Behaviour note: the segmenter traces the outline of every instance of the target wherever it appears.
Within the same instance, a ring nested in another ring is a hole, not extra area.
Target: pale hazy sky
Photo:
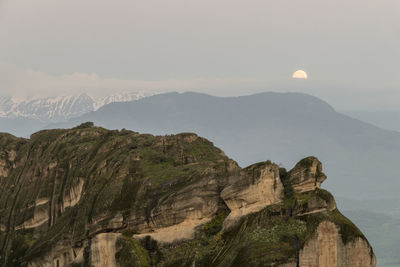
[[[119,90],[194,90],[220,95],[239,95],[268,90],[285,91],[303,91],[323,98],[338,108],[400,108],[400,69],[400,0],[304,0],[300,1],[276,0],[145,0],[141,1],[101,0],[0,0],[0,94],[29,95],[51,95],[77,92],[82,89],[89,92],[106,93]],[[308,81],[292,81],[291,76],[296,69],[304,69],[310,77]]]

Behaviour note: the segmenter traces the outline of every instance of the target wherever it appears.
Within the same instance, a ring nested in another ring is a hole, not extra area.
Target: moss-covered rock
[[[117,252],[115,255],[116,260],[120,267],[124,267],[141,266],[146,267],[150,267],[150,258],[147,250],[140,245],[139,241],[131,237],[122,235],[117,242]]]

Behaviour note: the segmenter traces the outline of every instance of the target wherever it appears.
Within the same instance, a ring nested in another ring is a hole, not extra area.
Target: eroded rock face
[[[135,213],[127,219],[128,223],[137,225],[137,237],[151,236],[156,240],[160,242],[172,242],[176,240],[187,239],[193,238],[196,227],[212,219],[223,203],[220,200],[219,193],[221,182],[216,179],[214,171],[210,170],[206,176],[198,182],[189,186],[183,188],[174,194],[158,200],[154,208],[150,210],[147,221],[145,218],[137,218]]]
[[[47,205],[48,201],[44,203],[45,204],[34,206],[34,211],[33,218],[31,218],[23,222],[24,223],[15,227],[16,230],[36,228],[44,224],[48,223],[49,219],[49,213]]]
[[[80,178],[67,192],[64,196],[63,199],[62,210],[63,212],[66,208],[75,206],[79,201],[82,195],[84,183],[84,179],[82,178]]]
[[[5,160],[1,160],[0,158],[0,177],[7,177],[9,172],[9,170],[10,169],[6,168],[6,162]]]
[[[183,222],[169,226],[165,227],[156,228],[151,232],[146,232],[133,235],[134,238],[138,239],[142,239],[148,237],[148,236],[157,241],[161,243],[171,243],[175,241],[184,240],[189,240],[194,238],[195,234],[196,227],[198,227],[210,221],[211,216],[203,218],[196,218],[192,219],[186,218]]]
[[[234,177],[240,177],[240,168],[232,161],[220,161],[215,164],[211,164],[202,170],[194,181],[186,186],[180,188],[175,192],[172,185],[172,189],[174,193],[163,196],[153,200],[154,206],[148,212],[146,217],[140,216],[136,213],[131,214],[126,221],[128,225],[134,225],[136,229],[136,237],[152,236],[156,241],[169,243],[178,240],[193,238],[196,227],[209,221],[214,217],[218,210],[226,208],[224,203],[221,199],[220,194],[221,190],[225,187],[230,179],[237,179]],[[186,136],[185,140],[191,142],[197,140]],[[188,163],[192,165],[197,163]],[[171,185],[166,186],[171,187]]]
[[[322,164],[317,158],[313,157],[310,157],[303,159],[298,163],[296,165],[293,169],[289,171],[290,182],[293,188],[297,192],[304,192],[313,190],[316,188],[320,188],[322,182],[326,179],[326,175],[322,171]]]
[[[8,177],[9,174],[14,167],[15,169],[15,162],[17,155],[17,151],[20,147],[22,145],[26,142],[26,140],[21,138],[17,138],[13,136],[8,134],[0,133],[0,179]]]
[[[313,238],[309,240],[301,251],[299,256],[300,266],[319,267],[338,267],[342,266],[367,267],[376,265],[376,260],[371,248],[367,242],[361,238],[357,238],[345,244],[343,243],[342,238],[337,227],[334,223],[327,221],[323,221],[319,225]]]
[[[57,246],[50,252],[48,252],[41,257],[40,259],[36,259],[31,261],[27,263],[28,267],[48,267],[67,266],[72,263],[75,257],[73,249],[68,247],[69,246]]]
[[[13,149],[15,148],[11,148],[6,150],[0,151],[0,178],[2,177],[7,178],[10,172],[15,166],[14,167],[14,163],[16,156],[16,151]]]
[[[339,221],[343,218],[337,212],[335,201],[329,193],[319,188],[325,178],[320,161],[312,157],[302,160],[288,173],[271,162],[258,163],[242,169],[209,141],[194,134],[186,133],[173,136],[161,136],[143,135],[128,131],[112,131],[85,125],[73,129],[44,131],[32,135],[30,141],[0,135],[0,265],[15,263],[31,266],[67,266],[71,264],[99,266],[117,266],[115,255],[121,249],[121,262],[129,261],[129,255],[136,255],[135,261],[146,267],[150,261],[156,266],[174,265],[179,266],[232,266],[250,262],[286,266],[297,263],[294,256],[297,250],[300,254],[302,266],[373,266],[374,260],[372,251],[363,235],[353,226],[355,238],[350,242],[341,241]],[[259,251],[281,246],[286,254],[270,256]],[[314,229],[307,226],[307,217],[312,222],[322,217],[327,219]],[[302,238],[293,243],[279,238],[291,238],[294,230]],[[316,232],[311,240],[305,240],[307,230]],[[304,250],[286,245],[300,243],[304,244]],[[125,239],[119,245],[128,247],[116,248],[122,232]],[[367,252],[371,255],[369,265],[365,259]]]
[[[279,167],[275,164],[269,162],[252,165],[245,169],[240,177],[224,188],[221,193],[221,197],[225,202],[230,210],[230,215],[225,219],[224,228],[229,227],[232,225],[242,217],[251,213],[257,212],[269,205],[282,201],[283,197],[283,186],[279,174]]]
[[[117,266],[115,257],[116,251],[116,243],[118,238],[121,234],[111,233],[103,233],[95,236],[95,237],[91,242],[91,254],[90,252],[91,259],[91,263],[93,266],[106,267],[113,266]]]
[[[90,240],[83,243],[81,247],[71,247],[65,244],[56,246],[49,252],[45,254],[39,259],[28,262],[28,267],[53,267],[70,266],[71,264],[75,264],[79,265],[84,262],[84,254],[86,249],[86,257],[89,257],[92,266],[107,267],[118,266],[115,259],[116,249],[116,243],[121,234],[117,233],[100,233]]]

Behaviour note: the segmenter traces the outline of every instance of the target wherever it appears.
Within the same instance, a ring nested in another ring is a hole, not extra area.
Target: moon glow
[[[307,79],[308,77],[307,73],[305,71],[301,70],[297,70],[297,71],[293,73],[292,78],[297,79]]]

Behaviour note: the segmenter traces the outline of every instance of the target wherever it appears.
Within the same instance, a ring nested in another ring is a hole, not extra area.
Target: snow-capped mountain
[[[0,117],[7,117],[9,112],[9,111],[13,110],[20,100],[13,98],[15,97],[5,96],[0,96]]]
[[[95,101],[94,106],[94,110],[96,110],[107,104],[115,102],[127,102],[140,99],[141,98],[148,96],[152,95],[151,94],[143,92],[123,92],[125,93],[118,94],[114,94],[109,96],[97,98],[94,97],[93,100]]]
[[[124,92],[126,93],[117,94],[104,97],[92,97],[84,93],[79,95],[64,96],[35,99],[27,99],[23,100],[12,97],[0,97],[0,118],[16,119],[17,118],[29,118],[38,120],[44,123],[57,122],[61,122],[84,114],[98,109],[107,104],[114,102],[124,102],[131,101],[151,95],[143,92]]]

